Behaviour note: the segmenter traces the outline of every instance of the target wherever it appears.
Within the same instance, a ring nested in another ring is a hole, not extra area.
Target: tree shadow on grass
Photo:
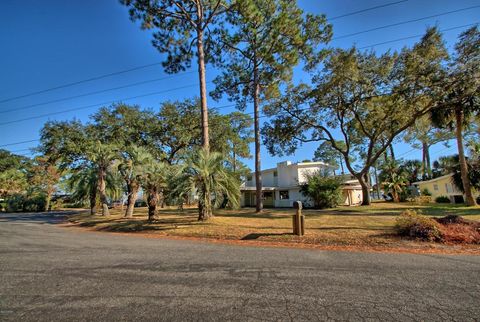
[[[99,231],[122,232],[131,232],[154,231],[163,231],[175,229],[181,226],[189,226],[202,224],[197,221],[196,217],[192,216],[184,216],[186,217],[172,218],[158,218],[152,221],[135,219],[131,220],[125,219],[119,219],[115,220],[109,219],[79,223],[79,226],[93,228]]]
[[[266,236],[293,236],[293,233],[251,233],[241,238],[241,240],[255,240],[261,237]]]

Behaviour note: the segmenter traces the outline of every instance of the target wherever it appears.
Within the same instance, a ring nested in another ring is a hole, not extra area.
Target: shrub
[[[36,194],[29,196],[22,194],[15,194],[7,198],[7,204],[6,208],[7,212],[19,212],[23,211],[28,212],[34,212],[45,211],[46,202],[45,200],[45,196],[41,194]]]
[[[432,196],[431,192],[426,188],[425,188],[421,191],[421,195],[424,196]]]
[[[413,210],[407,210],[400,214],[400,216],[396,220],[395,228],[398,234],[401,235],[428,241],[442,241],[442,236],[440,228],[440,224],[433,219],[422,215]]]
[[[435,198],[435,202],[438,203],[449,203],[451,202],[449,197],[445,196],[439,196]]]
[[[338,206],[342,199],[342,195],[341,190],[342,179],[338,177],[332,177],[325,173],[318,172],[306,176],[307,182],[301,185],[300,192],[305,196],[310,198],[314,204],[314,208],[332,208]]]
[[[18,212],[23,210],[23,204],[25,200],[25,196],[22,194],[13,194],[7,198],[6,207],[6,211],[9,212]]]
[[[480,229],[475,227],[474,225],[456,224],[448,224],[440,227],[441,231],[444,241],[448,243],[461,243],[476,244],[480,244]]]
[[[423,196],[419,196],[415,198],[414,197],[414,202],[421,203],[430,203],[432,202],[432,198],[431,196],[427,196],[421,195]]]

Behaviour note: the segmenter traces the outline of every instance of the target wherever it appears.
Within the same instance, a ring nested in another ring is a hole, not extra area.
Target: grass
[[[437,204],[390,203],[380,202],[364,207],[341,207],[333,209],[319,210],[303,210],[306,223],[306,233],[304,237],[291,235],[292,227],[291,215],[296,211],[292,209],[265,209],[261,214],[255,214],[254,209],[248,208],[236,210],[217,210],[214,218],[206,222],[197,222],[197,209],[163,209],[159,211],[159,220],[152,223],[147,222],[147,208],[136,208],[134,217],[130,219],[124,219],[121,209],[112,209],[110,217],[92,216],[85,214],[80,214],[73,217],[72,222],[77,225],[100,231],[150,233],[167,236],[211,238],[227,240],[237,240],[299,243],[316,245],[357,246],[405,246],[415,242],[402,239],[394,233],[395,218],[406,209],[416,209],[429,216],[444,216],[450,214],[457,214],[472,220],[480,220],[480,207],[471,208],[459,205]]]

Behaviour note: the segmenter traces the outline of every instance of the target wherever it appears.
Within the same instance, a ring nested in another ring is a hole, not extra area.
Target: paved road
[[[267,321],[338,320],[360,321],[365,320],[427,321],[446,320],[468,321],[480,320],[480,257],[425,255],[358,253],[231,246],[199,242],[166,240],[87,232],[60,227],[54,224],[63,218],[59,215],[0,215],[0,320],[16,320],[54,321],[95,320],[236,321],[263,320]]]

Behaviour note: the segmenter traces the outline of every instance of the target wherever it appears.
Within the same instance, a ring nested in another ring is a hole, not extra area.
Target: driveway
[[[66,216],[63,212],[46,215],[17,214],[11,215],[0,214],[0,320],[64,321],[95,320],[235,321],[301,321],[348,320],[352,321],[373,320],[430,321],[445,320],[472,321],[480,319],[480,256],[466,256],[360,253],[223,245],[205,242],[160,239],[91,232],[56,226]]]

